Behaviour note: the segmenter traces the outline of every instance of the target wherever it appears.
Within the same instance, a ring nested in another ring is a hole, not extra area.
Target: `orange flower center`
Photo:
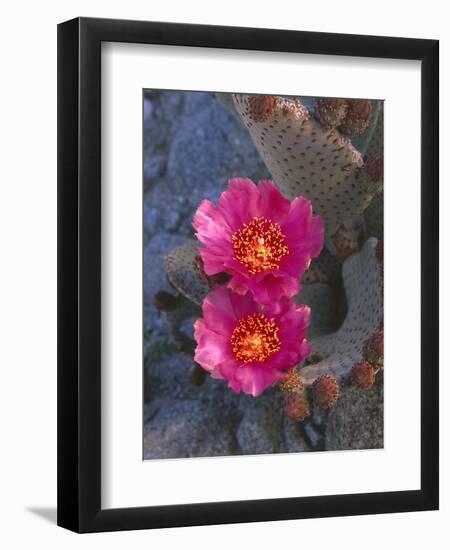
[[[288,254],[289,250],[285,243],[285,238],[279,225],[263,217],[254,217],[249,223],[245,223],[241,228],[233,233],[231,238],[235,259],[245,266],[252,275],[270,269],[279,269],[279,264],[282,258]]]
[[[231,344],[233,352],[237,360],[243,363],[258,362],[264,361],[280,349],[281,345],[280,340],[278,335],[279,329],[274,320],[267,319],[263,313],[249,315],[240,319],[239,323],[234,330],[231,337]]]

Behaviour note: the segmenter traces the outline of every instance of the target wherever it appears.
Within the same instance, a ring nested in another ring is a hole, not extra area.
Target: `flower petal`
[[[284,197],[276,186],[272,180],[260,180],[258,183],[259,199],[259,203],[258,207],[259,213],[258,215],[269,219],[275,223],[281,224],[286,218],[290,210],[291,204],[289,200]]]

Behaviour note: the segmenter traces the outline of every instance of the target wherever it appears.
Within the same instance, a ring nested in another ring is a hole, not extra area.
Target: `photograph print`
[[[334,451],[383,448],[384,417],[383,410],[383,100],[370,98],[309,97],[144,89],[143,93],[143,349],[143,460]]]

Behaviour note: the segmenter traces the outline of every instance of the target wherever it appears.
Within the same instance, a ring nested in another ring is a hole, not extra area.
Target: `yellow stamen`
[[[285,238],[279,225],[263,217],[254,217],[249,223],[245,223],[241,228],[233,233],[231,238],[235,259],[245,266],[252,275],[266,270],[275,269],[279,269],[279,265],[282,258],[288,254],[289,250],[285,242]]]
[[[280,340],[278,335],[279,329],[274,320],[267,319],[263,313],[249,315],[240,319],[239,323],[234,330],[231,337],[231,344],[233,352],[237,360],[243,363],[256,362],[263,362],[280,349],[281,345]]]

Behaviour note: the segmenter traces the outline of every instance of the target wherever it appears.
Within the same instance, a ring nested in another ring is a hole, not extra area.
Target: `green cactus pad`
[[[322,217],[326,224],[326,235],[331,236],[340,224],[356,214],[361,214],[370,202],[379,185],[365,177],[362,169],[363,157],[353,146],[350,140],[341,136],[338,131],[321,126],[309,113],[307,108],[297,99],[289,99],[278,97],[274,109],[268,118],[263,121],[253,120],[249,100],[252,96],[235,94],[233,98],[236,109],[248,129],[257,148],[271,173],[274,180],[284,195],[291,200],[301,194],[312,201],[314,212]]]
[[[318,362],[301,368],[300,373],[306,385],[311,385],[318,376],[325,375],[332,376],[341,381],[349,375],[353,366],[362,360],[364,347],[369,337],[378,330],[383,317],[382,272],[376,253],[377,240],[371,237],[365,244],[361,251],[348,258],[343,265],[343,278],[348,308],[346,317],[341,327],[334,333],[317,337],[310,340],[312,347],[311,357],[320,358]]]
[[[199,246],[197,241],[191,241],[174,249],[164,259],[165,266],[168,278],[171,284],[182,294],[197,305],[201,305],[210,288],[206,280],[202,278],[197,259],[199,255],[198,248]]]

